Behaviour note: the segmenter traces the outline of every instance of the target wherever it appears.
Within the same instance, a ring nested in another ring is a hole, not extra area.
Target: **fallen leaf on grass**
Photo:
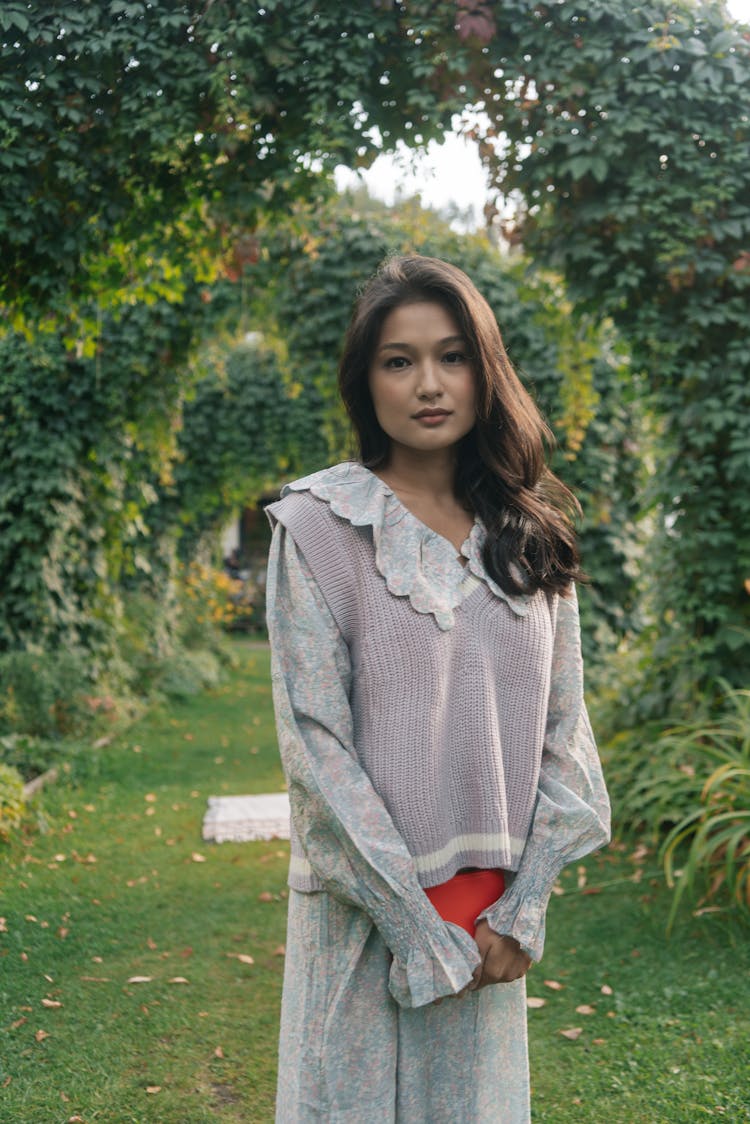
[[[247,954],[227,953],[227,957],[232,958],[237,958],[240,962],[251,965],[255,963],[254,959],[251,955]]]
[[[592,1006],[587,1004],[583,1004],[576,1007],[576,1012],[583,1015],[592,1015],[596,1013],[596,1009]]]
[[[545,1006],[547,1001],[543,997],[528,996],[526,1000],[526,1004],[528,1008],[536,1009]]]
[[[151,1095],[158,1094],[161,1090],[161,1086],[146,1086],[146,1093]]]
[[[565,985],[555,980],[544,980],[543,982],[545,986],[546,986],[553,990],[560,990],[564,989]]]
[[[262,902],[272,902],[274,899],[274,895],[268,891],[262,891],[258,896],[258,900]]]
[[[167,982],[171,984],[187,984],[190,982],[185,977],[181,977],[176,977],[170,978]]]
[[[592,1040],[594,1045],[602,1045],[606,1044],[606,1040],[603,1038],[595,1038]]]
[[[11,1084],[12,1078],[9,1074],[4,1080],[2,1084],[2,1087],[6,1088]]]
[[[58,1009],[63,1006],[62,1002],[46,998],[43,998],[41,1001],[43,1006],[49,1009]]]
[[[273,951],[273,955],[278,957],[282,957],[286,955],[286,949],[284,944],[277,946]]]
[[[11,1024],[10,1029],[14,1030],[19,1028],[27,1022],[26,1017],[22,1017],[17,1020]]]
[[[156,950],[158,946],[150,935],[147,939],[147,944],[148,948],[152,950]]]
[[[0,933],[7,933],[8,931],[6,922],[6,918],[0,916]]]
[[[613,994],[613,989],[609,985],[605,984],[600,989],[602,994],[609,996]]]
[[[574,1027],[572,1028],[564,1029],[559,1031],[560,1034],[570,1040],[575,1040],[582,1034],[582,1027]]]
[[[148,793],[143,797],[147,803],[153,803],[157,801],[157,795],[154,793]]]
[[[197,852],[193,852],[191,856],[192,861],[198,863],[202,863],[207,861],[205,856]]]
[[[112,982],[111,978],[104,977],[100,977],[85,975],[81,975],[83,976],[79,977],[81,981],[88,982]]]
[[[218,1046],[214,1051],[214,1056],[220,1059],[224,1059],[225,1055],[223,1050],[221,1046]]]
[[[35,1033],[34,1037],[37,1042],[41,1042],[45,1040],[50,1034],[42,1029],[38,1029]]]
[[[152,982],[153,977],[147,976],[142,976],[136,975],[128,978],[127,983],[130,984],[138,984]]]

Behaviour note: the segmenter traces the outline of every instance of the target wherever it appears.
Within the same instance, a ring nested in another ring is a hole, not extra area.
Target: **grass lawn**
[[[36,813],[40,826],[0,850],[0,1121],[4,1124],[62,1124],[70,1120],[115,1124],[199,1124],[216,1121],[270,1124],[273,1118],[276,1038],[283,962],[287,844],[202,844],[199,830],[209,794],[279,791],[282,781],[275,745],[266,651],[237,640],[242,665],[220,689],[152,714],[103,751],[95,767],[45,793]],[[713,1116],[734,1122],[750,1120],[750,949],[747,941],[710,917],[688,920],[668,943],[663,936],[668,899],[655,874],[653,855],[611,850],[562,875],[563,893],[551,901],[546,959],[529,975],[529,995],[546,1003],[529,1011],[534,1119],[559,1124],[689,1124]]]

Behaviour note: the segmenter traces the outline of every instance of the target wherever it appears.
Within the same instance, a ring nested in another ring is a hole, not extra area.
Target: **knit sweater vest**
[[[266,509],[272,522],[281,521],[303,556],[349,649],[352,669],[351,704],[355,753],[414,859],[421,886],[437,885],[465,866],[517,870],[533,814],[546,726],[557,597],[540,592],[528,599],[528,611],[520,616],[482,580],[456,609],[454,627],[442,631],[431,614],[416,612],[407,596],[393,596],[376,567],[372,528],[355,526],[309,492],[292,492]],[[323,887],[313,874],[300,873],[289,878],[294,889],[309,890]],[[302,856],[300,845],[292,832],[293,853]]]

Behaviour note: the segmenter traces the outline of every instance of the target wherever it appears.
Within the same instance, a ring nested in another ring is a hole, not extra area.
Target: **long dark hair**
[[[445,261],[417,255],[388,258],[360,294],[347,332],[339,372],[339,389],[355,430],[362,464],[373,469],[387,460],[391,441],[377,420],[369,389],[369,371],[385,317],[396,307],[418,301],[435,301],[451,313],[468,343],[477,385],[477,419],[473,429],[458,442],[454,493],[466,508],[479,515],[487,530],[483,559],[488,574],[510,595],[542,589],[566,594],[572,581],[582,577],[573,521],[580,509],[570,490],[547,468],[546,453],[554,437],[509,362],[492,309],[464,272]]]

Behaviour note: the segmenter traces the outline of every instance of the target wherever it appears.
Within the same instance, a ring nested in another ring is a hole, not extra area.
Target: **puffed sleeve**
[[[393,956],[389,991],[402,1007],[417,1007],[461,990],[470,980],[480,958],[475,943],[462,928],[443,921],[420,887],[412,858],[382,801],[357,760],[353,742],[353,722],[349,699],[351,672],[349,650],[291,534],[279,522],[274,529],[267,576],[267,615],[272,654],[273,695],[281,757],[288,785],[293,826],[309,864],[328,892],[369,915]]]
[[[546,912],[553,885],[562,868],[608,842],[610,837],[610,809],[601,766],[583,698],[583,672],[577,599],[574,586],[569,596],[557,598],[557,614],[547,721],[536,804],[529,833],[518,870],[502,898],[481,914],[496,933],[515,937],[535,962],[541,959],[544,945]]]

